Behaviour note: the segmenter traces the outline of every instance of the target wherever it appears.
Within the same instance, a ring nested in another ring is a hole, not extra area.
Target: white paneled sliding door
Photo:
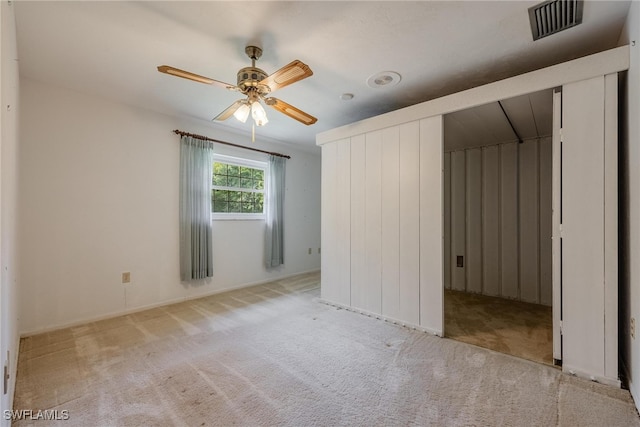
[[[443,211],[442,207],[443,195],[443,119],[441,115],[420,120],[420,326],[429,331],[438,335],[443,336]]]
[[[365,239],[365,255],[366,259],[365,274],[365,281],[366,293],[362,309],[374,313],[382,313],[382,307],[382,200],[382,176],[381,171],[383,167],[382,146],[382,131],[375,131],[366,134],[366,145],[365,162],[366,166],[365,177],[365,228],[366,232]]]
[[[383,165],[381,170],[382,182],[382,188],[381,199],[382,203],[381,216],[382,257],[381,261],[382,281],[382,315],[395,319],[399,319],[400,313],[400,213],[399,209],[400,199],[400,134],[398,126],[382,130],[382,151]]]
[[[561,141],[561,135],[562,91],[555,90],[553,96],[553,120],[552,143],[552,312],[553,334],[553,358],[557,361],[562,361],[562,258],[561,253],[562,249],[561,228],[561,208],[562,204],[561,181],[561,154],[562,150]]]
[[[351,244],[349,236],[351,232],[350,227],[350,213],[351,205],[350,200],[351,196],[350,185],[350,144],[346,142],[338,143],[337,152],[337,163],[335,195],[338,206],[337,237],[338,246],[336,249],[337,261],[337,280],[338,286],[337,301],[343,304],[350,304],[350,283],[351,279],[350,264],[350,250]]]
[[[400,152],[399,156],[400,176],[399,212],[400,272],[399,320],[415,325],[420,325],[420,297],[419,292],[420,270],[420,157],[419,122],[416,121],[400,125]]]
[[[323,218],[322,231],[322,245],[323,251],[322,262],[321,294],[324,299],[349,306],[351,297],[350,284],[351,267],[350,262],[351,251],[350,228],[351,224],[350,217],[350,138],[325,145],[322,149],[322,214]]]
[[[617,122],[615,118],[617,101],[617,75],[598,77],[569,84],[563,86],[562,100],[562,289],[563,369],[606,382],[617,383],[617,332],[610,326],[617,323],[617,256],[606,255],[605,250],[617,250]]]
[[[599,316],[590,316],[589,313],[603,313],[604,250],[604,164],[602,160],[604,148],[604,78],[596,78],[563,86],[562,167],[562,239],[563,327],[563,364],[568,368],[603,374],[604,358],[604,323]]]
[[[442,144],[442,116],[410,122],[323,145],[322,197],[323,207],[323,250],[322,299],[381,316],[405,324],[416,326],[437,334],[442,334],[443,257],[442,176],[443,161]]]
[[[366,253],[366,201],[365,196],[366,174],[366,148],[364,135],[360,135],[351,138],[350,145],[350,193],[350,274],[351,278],[350,295],[350,305],[365,308],[367,296],[366,270],[367,266]]]
[[[444,217],[443,221],[444,231],[444,243],[443,247],[444,269],[444,285],[445,289],[451,289],[451,270],[452,266],[451,261],[451,215],[447,214],[451,211],[451,154],[448,152],[443,154],[443,167],[444,193],[443,197],[444,203]]]
[[[420,219],[420,207],[420,167],[419,122],[412,122],[386,129],[382,133],[382,154],[384,159],[382,169],[382,211],[381,232],[383,245],[382,252],[382,316],[413,324],[418,326],[420,320],[419,289],[420,265],[419,261],[420,247],[419,229]]]
[[[335,201],[335,193],[337,190],[337,150],[338,142],[327,144],[322,147],[321,182],[321,209],[322,221],[321,244],[324,253],[322,254],[321,263],[322,274],[321,279],[321,295],[323,299],[330,301],[337,301],[339,294],[336,265],[337,259],[336,249],[339,243],[337,234],[338,224],[338,210]]]

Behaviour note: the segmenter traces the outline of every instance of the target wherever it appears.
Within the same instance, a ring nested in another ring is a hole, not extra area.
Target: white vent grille
[[[583,0],[549,0],[528,9],[533,38],[534,41],[580,24],[582,20]]]

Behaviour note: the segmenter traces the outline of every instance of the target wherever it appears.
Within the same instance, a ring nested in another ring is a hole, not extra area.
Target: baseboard
[[[640,393],[635,393],[635,391],[632,383],[630,381],[629,384],[629,390],[635,405],[636,409],[640,415]]]
[[[223,293],[265,284],[271,282],[285,279],[297,276],[319,272],[320,268],[306,271],[293,273],[266,279],[218,289],[205,293],[170,299],[160,302],[109,313],[103,315],[81,319],[45,328],[21,332],[20,337],[22,338],[44,333],[56,331],[62,329],[83,325],[87,323],[111,319],[117,317],[136,313],[151,309],[170,305]]]
[[[10,367],[9,372],[9,378],[7,390],[7,408],[3,408],[3,410],[9,410],[13,409],[15,395],[18,366],[20,346],[20,337],[17,337],[16,341],[14,345],[13,349],[15,349],[12,353],[10,357],[9,364]],[[4,411],[2,415],[2,421],[0,421],[0,425],[5,425],[4,422],[7,426],[11,426],[11,422],[6,420]]]
[[[621,388],[621,382],[619,379],[615,379],[597,375],[593,375],[585,372],[579,369],[563,363],[562,371],[567,374],[599,383],[612,386],[617,388]]]
[[[416,330],[440,337],[443,335],[441,331],[438,331],[418,325],[403,321],[390,317],[345,305],[323,299],[318,299],[321,303],[343,309],[355,313],[378,319],[410,329]]]

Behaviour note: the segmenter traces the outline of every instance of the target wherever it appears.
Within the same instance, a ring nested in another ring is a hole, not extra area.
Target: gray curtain
[[[180,270],[181,280],[186,281],[201,279],[213,276],[212,236],[211,213],[211,195],[213,151],[212,144],[206,141],[182,135],[180,153],[180,206],[179,212],[180,230]]]
[[[267,204],[266,221],[265,252],[265,263],[267,268],[272,268],[284,264],[283,212],[284,208],[285,176],[285,170],[286,158],[282,157],[269,155],[269,175],[267,192],[269,199]]]

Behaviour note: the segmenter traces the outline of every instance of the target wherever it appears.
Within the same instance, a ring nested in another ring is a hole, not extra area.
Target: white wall
[[[1,133],[0,146],[0,198],[1,202],[0,215],[0,351],[1,367],[8,365],[10,375],[8,391],[5,395],[0,381],[0,414],[4,414],[4,410],[12,408],[17,368],[17,360],[19,341],[18,333],[20,313],[18,309],[18,277],[17,198],[18,192],[17,185],[18,166],[17,155],[18,105],[18,74],[17,51],[13,8],[5,0],[0,4],[1,24],[1,43],[0,122]],[[11,424],[0,415],[0,426]],[[7,359],[7,351],[10,355]]]
[[[444,154],[444,180],[452,184],[445,186],[445,223],[450,224],[445,229],[445,247],[448,251],[445,255],[445,288],[524,301],[538,304],[551,305],[552,290],[551,267],[551,138],[528,139],[521,144],[514,142],[452,151]],[[464,256],[463,267],[457,267],[456,256]]]
[[[24,79],[21,83],[20,210],[22,301],[22,334],[40,331],[259,282],[320,268],[320,156],[311,151],[296,150],[293,146],[258,140],[254,147],[291,155],[286,172],[285,219],[285,265],[269,272],[263,266],[264,221],[214,221],[214,278],[194,284],[182,284],[179,279],[178,206],[179,137],[171,132],[175,128],[231,142],[248,142],[248,137],[217,130],[207,123],[183,120]],[[265,155],[217,144],[218,153],[265,159]],[[121,284],[121,272],[131,271],[131,284]]]
[[[638,167],[640,161],[640,89],[640,2],[634,0],[631,4],[625,27],[621,35],[620,44],[630,44],[630,67],[626,76],[625,90],[621,95],[622,99],[623,119],[621,137],[621,167],[622,207],[621,216],[622,220],[621,247],[622,267],[620,297],[620,310],[621,369],[628,378],[630,389],[637,406],[640,410],[640,335],[636,329],[636,339],[630,338],[629,325],[629,318],[634,317],[637,323],[640,319],[640,171]]]

